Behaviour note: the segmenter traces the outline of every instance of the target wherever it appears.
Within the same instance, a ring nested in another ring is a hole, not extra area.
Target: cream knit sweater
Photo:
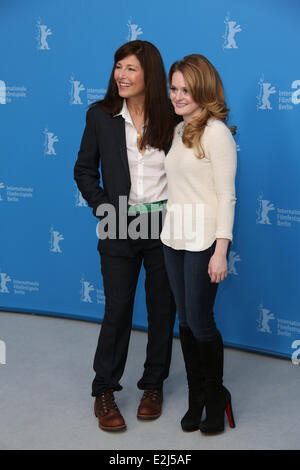
[[[165,166],[168,183],[168,196],[167,211],[161,236],[162,243],[178,250],[199,251],[207,249],[218,238],[224,238],[232,240],[232,233],[235,203],[236,145],[231,133],[227,126],[222,121],[210,118],[204,131],[201,142],[205,157],[199,160],[195,155],[193,149],[188,149],[181,141],[183,122],[179,123],[175,128],[172,146],[165,160]]]

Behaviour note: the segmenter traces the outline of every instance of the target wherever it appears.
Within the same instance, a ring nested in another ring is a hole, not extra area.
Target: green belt
[[[166,208],[167,200],[162,200],[164,201],[160,201],[151,203],[144,203],[133,205],[128,205],[128,214],[131,215],[135,215],[144,213],[151,212],[161,211]]]

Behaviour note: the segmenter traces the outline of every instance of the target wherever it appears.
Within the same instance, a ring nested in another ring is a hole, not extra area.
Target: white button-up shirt
[[[167,179],[164,166],[165,156],[165,152],[154,148],[147,146],[144,155],[141,154],[137,146],[137,131],[133,123],[131,116],[127,107],[126,100],[124,99],[122,110],[116,116],[120,115],[124,118],[128,161],[131,180],[131,188],[128,203],[131,205],[161,201],[167,199]]]

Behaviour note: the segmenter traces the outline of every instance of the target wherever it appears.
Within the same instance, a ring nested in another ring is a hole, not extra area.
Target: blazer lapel
[[[122,116],[114,116],[113,120],[115,124],[114,128],[116,141],[119,148],[121,160],[124,169],[127,177],[130,182],[130,174],[128,161],[127,150],[126,141],[125,126],[125,122]]]

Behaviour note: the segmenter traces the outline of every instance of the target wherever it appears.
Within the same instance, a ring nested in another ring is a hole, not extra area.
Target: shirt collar
[[[121,111],[113,116],[113,117],[122,116],[125,121],[126,122],[128,123],[135,129],[134,123],[133,122],[129,111],[127,106],[126,99],[123,100],[123,105]],[[142,129],[143,132],[145,126],[143,126]]]
[[[127,122],[133,125],[132,119],[130,114],[128,108],[127,109],[126,99],[123,100],[123,105],[121,111],[113,116],[114,117],[118,116],[122,116],[124,118],[125,122]]]

